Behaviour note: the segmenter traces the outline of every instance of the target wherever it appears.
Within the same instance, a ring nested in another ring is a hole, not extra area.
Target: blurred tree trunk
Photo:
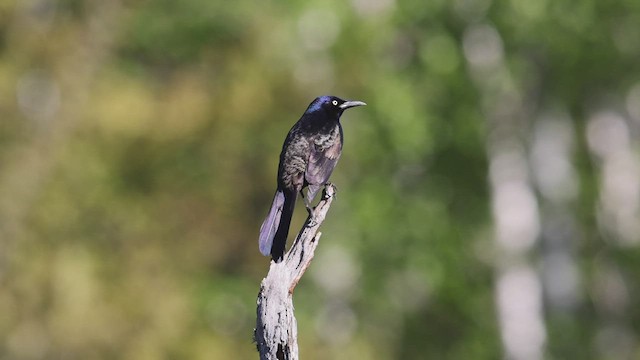
[[[330,184],[325,189],[322,199],[316,208],[313,219],[309,217],[296,239],[290,250],[285,255],[283,261],[276,263],[272,261],[266,278],[262,280],[257,302],[257,319],[254,337],[261,359],[276,360],[294,360],[298,360],[297,329],[297,323],[294,315],[293,296],[293,291],[311,262],[321,234],[317,231],[325,218],[335,194],[336,188]]]

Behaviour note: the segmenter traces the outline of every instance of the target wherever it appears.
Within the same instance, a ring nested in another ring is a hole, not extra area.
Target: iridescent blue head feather
[[[316,98],[309,106],[305,112],[307,114],[314,113],[319,111],[324,110],[331,113],[340,114],[345,110],[351,107],[366,105],[366,103],[359,101],[346,101],[335,96],[324,95]]]

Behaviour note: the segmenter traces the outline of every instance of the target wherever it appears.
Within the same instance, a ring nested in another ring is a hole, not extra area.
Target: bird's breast
[[[278,175],[281,185],[292,190],[298,190],[302,188],[304,181],[304,172],[305,172],[310,151],[309,146],[309,142],[305,137],[300,134],[292,137],[288,144],[283,148]]]
[[[322,148],[326,148],[331,147],[339,136],[339,126],[334,126],[322,132],[319,132],[313,136],[313,141],[315,145]]]
[[[316,134],[313,139],[313,143],[316,151],[324,152],[330,149],[340,148],[336,150],[341,150],[340,135],[340,129],[338,124],[329,130],[329,131]]]

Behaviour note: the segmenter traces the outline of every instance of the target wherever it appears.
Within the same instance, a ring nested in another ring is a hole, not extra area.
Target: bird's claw
[[[315,210],[313,206],[307,204],[306,209],[308,213],[308,218],[307,225],[308,227],[312,227],[316,225],[317,223],[315,219]]]
[[[332,197],[336,197],[337,190],[337,186],[332,183],[328,182],[324,184],[323,195],[323,199],[327,199]]]
[[[307,226],[310,227],[317,225],[317,220],[316,222],[315,217],[314,208],[310,206],[306,207],[306,208],[309,215],[309,219],[307,223]]]

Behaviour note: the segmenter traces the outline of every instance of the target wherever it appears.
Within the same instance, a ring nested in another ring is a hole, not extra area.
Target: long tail
[[[286,192],[282,190],[278,190],[275,194],[271,208],[260,229],[259,244],[259,249],[264,256],[272,255],[274,261],[279,262],[283,257],[290,224],[294,209],[297,193]]]

